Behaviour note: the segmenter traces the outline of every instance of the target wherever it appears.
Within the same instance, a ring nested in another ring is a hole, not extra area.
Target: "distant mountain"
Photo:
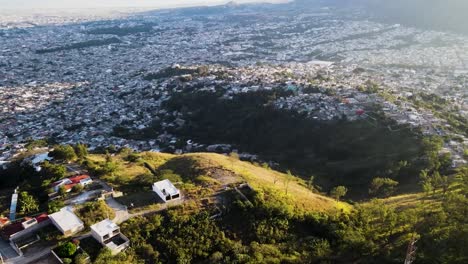
[[[240,5],[238,2],[234,1],[231,1],[227,3],[224,5],[227,7],[236,7]]]
[[[426,29],[439,30],[448,30],[464,34],[468,34],[468,1],[464,0],[370,0],[296,0],[293,4],[301,8],[307,7],[309,8],[323,6],[335,7],[339,9],[364,9],[371,18],[382,22],[403,24],[409,26],[413,26]]]
[[[367,0],[367,6],[372,14],[385,21],[391,22],[395,22],[408,25],[438,30],[449,30],[458,32],[468,34],[468,1],[464,0],[394,0],[390,1],[382,0]]]

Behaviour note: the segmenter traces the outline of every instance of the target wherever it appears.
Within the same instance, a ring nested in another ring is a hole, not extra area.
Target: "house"
[[[78,175],[71,177],[62,179],[51,184],[52,188],[57,193],[61,186],[64,186],[66,192],[70,192],[72,188],[76,185],[81,184],[79,185],[85,186],[90,184],[93,182],[90,176],[88,175]]]
[[[33,218],[29,217],[25,217],[25,221],[12,223],[4,226],[0,233],[3,239],[8,240],[18,239],[26,235],[36,231],[50,224],[50,219],[46,213],[37,216]]]
[[[71,177],[69,179],[72,183],[73,184],[82,184],[80,185],[85,186],[91,184],[93,182],[90,176],[88,175],[79,175]]]
[[[172,201],[170,200],[180,199],[180,191],[167,179],[160,181],[153,184],[152,188],[155,193],[165,202]]]
[[[58,212],[49,215],[49,217],[54,225],[62,232],[64,236],[69,236],[74,234],[84,229],[84,225],[82,221],[75,215],[70,207],[64,207]]]
[[[91,226],[91,232],[93,237],[104,246],[108,247],[112,252],[112,254],[116,254],[122,251],[129,246],[129,240],[127,237],[120,233],[120,227],[108,219],[102,221]]]
[[[66,187],[72,184],[72,183],[68,178],[64,178],[51,184],[52,187],[55,192],[59,192],[58,191],[62,185],[63,186],[64,186],[68,193],[71,189],[71,187],[69,188]]]

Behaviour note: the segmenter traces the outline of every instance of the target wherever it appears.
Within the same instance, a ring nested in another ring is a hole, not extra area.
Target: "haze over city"
[[[186,6],[215,5],[228,3],[229,1],[224,0],[172,0],[170,1],[162,0],[90,0],[0,0],[0,8],[17,9],[32,9],[37,8],[41,9],[74,8],[110,8],[127,7],[166,8]],[[281,2],[285,2],[285,0],[239,0],[235,3],[268,2],[276,3]]]

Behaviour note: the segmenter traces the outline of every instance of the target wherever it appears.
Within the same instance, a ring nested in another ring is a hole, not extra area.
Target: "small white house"
[[[82,221],[75,215],[70,207],[64,207],[58,212],[49,215],[49,218],[52,222],[64,235],[65,236],[70,236],[84,229],[84,225]]]
[[[120,252],[129,246],[129,240],[127,237],[120,233],[120,227],[108,219],[102,221],[95,224],[91,226],[91,232],[93,237],[99,242],[111,250],[112,254],[116,254]]]
[[[153,191],[165,202],[167,202],[173,200],[180,199],[181,195],[180,196],[180,191],[167,179],[157,182],[155,182],[152,187]]]

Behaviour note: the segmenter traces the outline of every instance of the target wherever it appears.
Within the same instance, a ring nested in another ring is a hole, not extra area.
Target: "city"
[[[362,203],[373,207],[378,197],[398,212],[400,204],[394,206],[391,194],[407,202],[409,195],[424,205],[426,200],[443,205],[447,191],[464,185],[458,182],[468,163],[468,36],[454,32],[425,29],[398,23],[385,23],[373,20],[357,7],[348,10],[322,4],[306,9],[293,2],[276,4],[229,4],[216,6],[154,10],[134,8],[122,12],[114,10],[84,14],[69,9],[68,13],[46,16],[17,14],[0,15],[0,181],[1,219],[0,263],[73,263],[105,263],[117,255],[129,263],[173,263],[175,256],[180,263],[211,261],[215,263],[281,263],[260,258],[243,261],[239,254],[253,255],[258,240],[240,234],[229,218],[246,212],[250,205],[261,211],[261,201],[274,204],[283,199],[294,204],[294,214],[316,207],[318,212],[350,213]],[[170,237],[152,244],[131,232],[131,225],[147,219],[172,224],[171,209],[181,214],[206,211],[206,221],[219,221],[231,244],[253,241],[242,249],[214,249],[184,262],[182,253],[174,253],[170,243],[171,228],[159,230]],[[297,246],[293,254],[280,245],[281,253],[292,259],[289,263],[330,263],[316,260],[333,261],[335,255],[294,254],[308,251]],[[29,193],[42,193],[33,214],[23,208]],[[312,131],[338,131],[347,126],[347,131],[301,142]],[[273,118],[284,121],[291,127],[291,138],[283,137]],[[385,195],[373,195],[374,179],[385,181]],[[109,256],[92,250],[93,246],[109,249]],[[73,254],[61,253],[65,244],[76,249]],[[370,144],[368,156],[361,157],[361,147]],[[351,262],[345,250],[338,259]],[[407,148],[398,153],[384,147]],[[288,218],[292,224],[305,215]],[[273,238],[261,246],[276,245]],[[263,143],[263,134],[274,142]],[[324,225],[335,225],[331,216]],[[337,244],[326,244],[330,253]],[[17,199],[20,218],[15,219]],[[335,193],[345,185],[344,195]],[[276,146],[287,146],[281,154]],[[415,241],[404,238],[404,246]],[[352,182],[350,175],[363,177]],[[293,193],[305,194],[303,201]],[[349,145],[336,147],[341,140]],[[238,208],[237,200],[247,204]],[[323,142],[323,137],[337,142]],[[289,240],[281,235],[282,244]],[[215,258],[218,251],[225,257]],[[54,239],[44,233],[56,234]],[[103,214],[95,217],[93,211]],[[251,143],[258,139],[258,146]]]

